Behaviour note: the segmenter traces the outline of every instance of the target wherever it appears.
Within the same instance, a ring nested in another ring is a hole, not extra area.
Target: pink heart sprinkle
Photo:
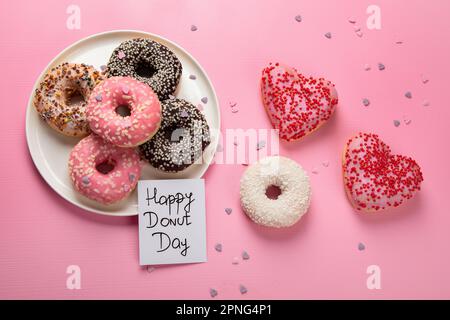
[[[125,53],[123,51],[119,51],[118,53],[118,57],[119,59],[123,59],[125,57]]]
[[[124,94],[128,94],[129,92],[129,87],[127,86],[122,86],[122,91]]]

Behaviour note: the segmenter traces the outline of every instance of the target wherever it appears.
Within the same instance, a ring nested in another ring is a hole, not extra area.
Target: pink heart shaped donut
[[[416,192],[420,190],[420,186],[423,179],[422,173],[420,167],[412,158],[400,155],[391,154],[391,149],[376,134],[364,133],[360,133],[348,140],[345,148],[343,158],[343,168],[344,182],[348,197],[353,206],[358,210],[369,212],[373,212],[385,209],[389,207],[396,207],[413,197]]]
[[[293,141],[301,138],[316,130],[330,118],[334,111],[338,102],[338,96],[333,84],[322,78],[307,77],[299,73],[296,69],[280,65],[279,63],[271,64],[262,70],[261,88],[262,100],[267,113],[274,128],[279,130],[279,135],[281,139],[288,141]]]

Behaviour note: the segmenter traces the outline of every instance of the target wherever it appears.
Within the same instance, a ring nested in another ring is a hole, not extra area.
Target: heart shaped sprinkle
[[[123,87],[122,85],[122,89],[121,87],[123,93],[126,95],[129,93],[129,87],[125,85]]]
[[[381,63],[378,64],[378,69],[381,71],[385,70],[385,65]]]
[[[302,19],[301,15],[296,15],[294,19],[298,22],[301,22],[302,20]]]
[[[210,290],[210,296],[213,298],[217,296],[218,295],[218,291],[212,288]]]
[[[232,213],[232,209],[230,208],[225,208],[225,212],[229,215]]]
[[[239,263],[239,259],[237,257],[233,257],[232,262],[233,265],[238,265]]]
[[[363,243],[359,243],[358,246],[358,250],[361,251],[365,250],[365,245]]]
[[[119,51],[118,54],[118,58],[121,59],[125,58],[125,53],[123,51]]]
[[[330,118],[334,111],[338,102],[337,93],[332,83],[322,78],[306,77],[293,68],[282,66],[278,63],[272,64],[262,70],[261,89],[263,104],[275,129],[279,130],[280,138],[289,141],[297,140],[316,130]]]
[[[328,33],[325,33],[325,37],[329,39],[333,38],[332,37],[332,34],[330,32],[326,32]]]
[[[207,104],[208,100],[208,98],[207,97],[203,97],[202,99],[201,97],[201,101],[203,104]]]
[[[249,260],[250,258],[249,254],[245,251],[243,251],[242,254],[242,259],[245,260]]]
[[[422,173],[419,166],[412,158],[400,155],[393,155],[389,146],[384,143],[376,134],[364,133],[360,133],[348,141],[344,153],[343,169],[344,175],[344,181],[348,197],[356,209],[371,212],[377,211],[391,207],[397,207],[412,197],[418,191],[423,180]]]
[[[246,294],[248,292],[247,288],[243,285],[241,284],[239,288],[240,293],[242,294]]]
[[[218,252],[222,252],[222,244],[218,243],[217,243],[214,248],[216,248],[214,249]]]
[[[99,94],[95,96],[95,98],[97,102],[101,102],[102,100],[102,96],[103,95]]]

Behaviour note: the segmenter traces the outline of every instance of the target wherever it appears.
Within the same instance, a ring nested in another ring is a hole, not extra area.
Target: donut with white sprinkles
[[[175,54],[165,46],[150,39],[136,38],[121,43],[113,52],[107,65],[106,73],[108,77],[117,76],[126,76],[134,78],[149,85],[158,96],[160,100],[164,100],[174,93],[179,83],[182,72],[182,67],[181,63]]]
[[[166,172],[178,172],[187,168],[201,157],[205,148],[210,144],[211,140],[209,127],[205,118],[201,112],[193,104],[181,99],[170,99],[162,102],[162,120],[160,128],[152,139],[143,144],[139,147],[142,155],[153,167]]]
[[[86,108],[87,119],[92,131],[100,136],[105,140],[115,145],[122,147],[134,147],[147,141],[155,134],[159,127],[161,119],[161,107],[158,98],[151,88],[143,83],[129,77],[111,77],[102,82],[95,88],[90,97],[88,106]]]
[[[141,173],[141,165],[139,155],[135,148],[120,148],[105,141],[95,134],[91,134],[78,142],[71,152],[68,165],[70,177],[76,190],[84,196],[100,203],[107,205],[118,202],[127,197],[133,190],[136,186]]]
[[[76,64],[66,62],[50,69],[36,88],[33,102],[36,109],[43,120],[53,129],[67,136],[82,137],[90,134],[90,129],[86,117],[85,109],[90,95],[96,85],[104,79],[101,73],[90,66],[83,64]]]

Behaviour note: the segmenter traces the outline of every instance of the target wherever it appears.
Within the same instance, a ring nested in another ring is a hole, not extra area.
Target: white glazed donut
[[[311,190],[309,178],[306,173],[300,165],[294,161],[288,158],[279,156],[271,156],[260,160],[248,167],[241,178],[240,187],[240,191],[241,205],[244,211],[255,223],[270,227],[280,228],[292,226],[306,213],[309,207],[311,195]],[[279,197],[273,200],[266,195],[267,189],[272,186],[278,187],[280,192]]]

